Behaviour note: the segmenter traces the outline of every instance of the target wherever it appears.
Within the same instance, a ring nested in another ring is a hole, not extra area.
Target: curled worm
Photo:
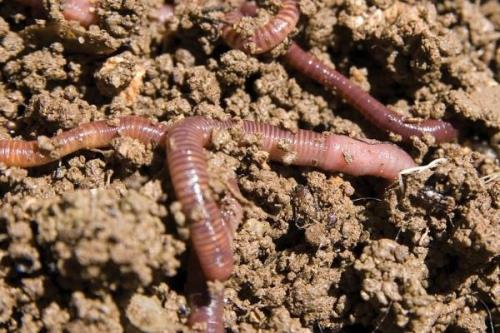
[[[281,43],[294,29],[298,21],[300,12],[296,0],[283,0],[280,8],[277,14],[266,24],[258,28],[250,35],[246,35],[238,31],[234,26],[240,21],[243,16],[255,16],[257,7],[252,3],[245,3],[239,8],[227,13],[224,19],[226,23],[222,27],[222,37],[229,46],[233,48],[238,49],[250,54],[259,54],[267,52]]]
[[[226,228],[219,209],[210,194],[205,153],[203,148],[209,143],[211,132],[215,128],[228,128],[239,124],[234,121],[222,122],[203,117],[190,117],[176,124],[169,130],[166,143],[167,161],[177,197],[182,204],[184,211],[192,222],[191,227],[191,239],[203,272],[208,280],[226,280],[232,272],[233,262],[231,247],[231,235]],[[327,171],[339,171],[354,175],[372,175],[394,180],[401,170],[416,166],[411,157],[395,145],[384,143],[370,143],[338,135],[325,135],[306,130],[300,130],[296,133],[285,131],[271,125],[242,120],[241,125],[244,133],[260,137],[262,149],[268,152],[270,159],[300,166],[315,166]]]
[[[401,135],[405,140],[413,136],[421,137],[427,134],[432,135],[438,143],[454,140],[457,135],[457,130],[448,122],[430,119],[417,122],[408,122],[404,117],[389,109],[344,76],[309,53],[300,48],[296,43],[292,43],[283,58],[294,69],[313,80],[331,89],[338,91],[341,96],[358,110],[363,116],[380,129]],[[239,8],[227,14],[226,19],[229,23],[222,26],[222,37],[229,46],[243,51],[250,54],[255,54],[267,52],[283,41],[296,25],[300,14],[296,2],[292,0],[284,0],[282,8],[269,23],[257,29],[251,36],[245,37],[232,26],[244,16],[255,16],[256,12],[255,3],[246,3]]]

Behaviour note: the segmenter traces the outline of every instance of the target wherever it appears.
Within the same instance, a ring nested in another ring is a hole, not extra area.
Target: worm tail
[[[223,315],[224,309],[224,293],[222,289],[209,288],[196,254],[191,252],[188,267],[188,280],[186,286],[186,290],[191,311],[188,322],[189,326],[198,332],[207,333],[224,333],[224,327]]]
[[[421,121],[417,123],[411,122],[406,122],[402,116],[389,109],[341,74],[332,68],[328,66],[312,55],[306,52],[293,42],[284,58],[286,62],[297,71],[324,85],[329,88],[335,90],[361,113],[371,122],[381,129],[398,134],[407,139],[412,136],[416,136],[420,137],[428,133],[434,136],[437,142],[452,141],[457,135],[457,131],[451,124],[443,121],[430,119]]]
[[[200,264],[195,254],[191,251],[188,269],[188,280],[186,286],[186,290],[191,311],[189,319],[189,325],[193,328],[204,325],[203,333],[224,333],[224,324],[223,317],[224,307],[223,290],[215,288],[208,288],[207,282],[201,269]],[[227,194],[223,199],[221,206],[221,214],[227,231],[233,236],[243,217],[243,211],[241,206],[235,197],[231,194]],[[236,180],[233,179],[228,182],[230,192],[240,196],[240,192]]]

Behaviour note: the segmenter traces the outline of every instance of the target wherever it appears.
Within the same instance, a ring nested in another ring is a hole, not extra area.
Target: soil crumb
[[[422,166],[390,185],[374,178],[360,178],[271,163],[256,137],[242,135],[238,127],[213,133],[208,153],[211,194],[224,205],[230,179],[236,179],[241,192],[238,202],[243,206],[243,219],[234,236],[235,272],[225,284],[225,326],[227,332],[495,332],[500,324],[500,4],[496,0],[430,1],[400,0],[300,0],[301,20],[291,39],[328,63],[397,112],[407,117],[445,119],[459,129],[458,141],[436,145],[429,137],[403,143],[398,137],[380,132],[337,95],[289,69],[279,57],[286,45],[268,55],[253,57],[229,48],[219,39],[218,25],[224,11],[237,5],[235,1],[176,2],[175,15],[164,23],[157,21],[162,0],[129,1],[103,0],[97,2],[98,24],[85,28],[63,18],[60,0],[44,0],[42,8],[33,10],[16,1],[0,1],[0,139],[37,140],[44,150],[52,151],[51,135],[91,121],[133,114],[168,124],[193,115],[263,121],[295,132],[299,128],[391,141],[410,153]],[[0,332],[190,332],[186,325],[189,314],[185,291],[189,229],[169,177],[163,151],[122,136],[104,150],[81,151],[49,165],[32,169],[0,167]],[[280,1],[260,1],[258,18],[245,18],[243,26],[254,26],[276,12]]]

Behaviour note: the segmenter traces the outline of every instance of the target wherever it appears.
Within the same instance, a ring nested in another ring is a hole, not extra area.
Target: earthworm
[[[232,272],[233,264],[230,233],[226,229],[220,212],[209,191],[206,159],[203,147],[208,144],[212,130],[216,128],[227,128],[239,125],[237,121],[226,121],[222,122],[203,117],[190,117],[174,125],[168,132],[166,144],[167,161],[176,195],[191,222],[191,240],[206,278],[210,280],[226,280]],[[354,175],[372,175],[394,180],[402,170],[416,165],[408,154],[394,145],[385,143],[371,143],[339,135],[325,135],[306,130],[300,130],[295,134],[267,124],[242,120],[241,125],[244,132],[250,135],[256,135],[261,138],[262,149],[268,152],[272,160],[303,166],[315,166],[327,171],[339,171]]]
[[[215,126],[216,122],[202,117],[192,117],[180,122],[172,127],[168,132],[166,144],[167,156],[167,163],[177,199],[181,202],[183,211],[191,222],[190,228],[191,232],[191,241],[199,260],[200,265],[205,276],[209,280],[217,280],[224,281],[231,275],[233,268],[233,257],[230,232],[228,232],[219,209],[214,199],[210,194],[208,183],[208,173],[205,153],[203,147],[207,145],[210,138],[210,132]]]
[[[191,311],[188,322],[189,326],[193,328],[201,328],[204,333],[220,333],[224,332],[223,312],[224,312],[224,292],[222,288],[209,288],[200,266],[197,256],[191,250],[188,268],[188,276],[186,288],[187,297]],[[228,231],[233,236],[243,217],[243,210],[239,202],[231,193],[226,194],[220,207],[222,218]],[[241,195],[237,183],[235,179],[231,179],[228,183],[231,192]]]
[[[410,156],[393,144],[363,141],[335,134],[321,134],[306,130],[298,130],[295,134],[267,124],[245,121],[219,121],[200,116],[187,118],[168,128],[139,117],[130,116],[108,121],[97,121],[85,124],[57,135],[48,141],[52,149],[48,152],[44,151],[37,141],[9,140],[0,140],[0,163],[10,166],[31,167],[48,163],[80,149],[97,148],[107,146],[113,138],[128,136],[144,142],[165,146],[167,153],[167,161],[177,199],[181,202],[183,211],[190,221],[191,242],[205,280],[226,280],[233,271],[232,232],[235,227],[228,224],[226,214],[222,214],[211,194],[208,182],[207,164],[204,148],[209,142],[212,130],[217,128],[224,129],[240,126],[245,134],[258,136],[261,146],[268,153],[271,160],[302,166],[314,166],[327,171],[339,171],[354,175],[372,175],[394,180],[401,170],[416,166]],[[216,318],[222,301],[214,294],[208,305],[198,304],[194,307],[196,311],[192,322]],[[232,217],[238,220],[242,212],[234,209]],[[214,319],[214,328],[221,323]]]
[[[417,122],[407,121],[404,117],[389,109],[340,73],[324,63],[311,54],[306,52],[293,41],[283,58],[289,65],[300,73],[321,84],[331,89],[338,91],[341,96],[373,124],[383,130],[392,132],[400,135],[406,140],[413,136],[421,137],[426,134],[432,135],[437,143],[454,140],[458,132],[450,123],[440,120],[429,119]],[[300,14],[295,0],[284,0],[281,9],[270,22],[259,28],[250,36],[245,36],[232,27],[244,16],[256,16],[256,6],[252,3],[245,3],[240,7],[228,13],[225,18],[226,23],[222,27],[222,37],[229,46],[243,51],[250,54],[255,54],[267,52],[283,41],[296,25]]]
[[[166,128],[162,125],[154,123],[144,118],[132,116],[125,116],[112,121],[102,120],[83,124],[71,130],[62,133],[53,137],[49,142],[54,149],[49,152],[43,150],[36,141],[12,140],[0,140],[0,162],[8,166],[31,167],[42,165],[59,159],[62,157],[81,149],[90,149],[103,147],[109,145],[112,139],[122,136],[128,136],[136,139],[144,143],[163,144]]]
[[[369,94],[363,90],[340,73],[324,63],[311,54],[306,52],[295,43],[292,43],[283,58],[290,66],[302,74],[323,85],[331,89],[335,90],[352,105],[366,118],[373,124],[381,129],[401,135],[404,139],[408,139],[413,136],[421,137],[426,134],[432,135],[435,139],[437,143],[449,141],[455,139],[457,135],[457,131],[450,123],[440,120],[429,119],[417,122],[408,122],[404,117],[389,109]]]
[[[185,212],[191,212],[190,218],[194,221],[191,226],[193,243],[202,263],[203,270],[208,280],[225,280],[232,273],[232,256],[229,233],[225,229],[221,214],[213,200],[208,195],[208,178],[204,153],[202,149],[208,142],[210,131],[217,126],[224,127],[232,126],[232,121],[220,123],[207,118],[193,117],[186,120],[177,125],[169,132],[167,149],[168,163],[176,192]],[[391,179],[395,178],[400,170],[414,165],[410,157],[393,145],[387,144],[370,144],[346,137],[335,135],[324,136],[310,131],[300,130],[296,135],[272,126],[245,121],[242,128],[249,134],[257,134],[262,136],[264,149],[269,152],[273,160],[283,160],[287,154],[292,158],[289,162],[298,165],[314,165],[326,170],[337,170],[356,175],[370,174]],[[49,153],[42,150],[36,141],[10,140],[0,140],[0,162],[8,166],[31,167],[46,164],[81,149],[99,148],[109,145],[112,139],[121,136],[129,136],[146,143],[161,144],[167,128],[138,117],[129,116],[120,118],[116,121],[100,121],[84,124],[76,128],[58,135],[50,140],[55,149]],[[279,145],[287,145],[296,152],[295,157],[293,151],[285,152]]]
[[[197,257],[193,251],[191,251],[188,266],[188,274],[186,288],[187,297],[190,310],[188,324],[191,328],[196,329],[196,332],[213,333],[220,333],[224,332],[224,323],[223,319],[224,305],[224,292],[222,288],[209,288],[206,279],[201,270],[201,266]]]
[[[66,0],[62,2],[62,13],[66,20],[71,20],[78,21],[82,26],[87,27],[93,24],[97,24],[97,16],[95,12],[96,8],[96,2],[91,0]],[[18,2],[31,7],[35,9],[41,9],[43,5],[43,0],[18,0]]]
[[[220,220],[220,227],[212,226],[210,232],[221,231],[224,227],[221,215],[209,193],[207,168],[203,148],[209,141],[211,130],[215,128],[226,128],[238,125],[238,121],[231,120],[222,122],[203,117],[190,117],[172,126],[168,131],[166,127],[140,117],[126,116],[114,120],[90,122],[57,135],[49,140],[53,148],[50,152],[45,152],[36,141],[12,140],[0,140],[0,162],[8,166],[31,167],[48,163],[80,149],[98,148],[108,145],[112,139],[121,136],[129,136],[146,143],[164,144],[165,134],[167,139],[167,159],[177,196],[183,205],[185,211],[195,220],[213,219]],[[246,134],[259,136],[262,142],[262,148],[269,153],[272,160],[303,166],[315,166],[327,171],[339,171],[354,175],[368,175],[377,176],[392,180],[396,178],[401,170],[414,166],[413,159],[402,150],[393,144],[363,141],[335,134],[326,135],[307,130],[298,130],[297,134],[266,124],[242,120],[241,125]],[[228,253],[212,254],[214,265],[224,267],[233,260],[223,257]],[[210,273],[210,269],[204,270],[208,279],[215,280],[225,280],[231,268],[225,273]],[[229,238],[212,235],[205,240],[220,242],[221,247],[230,243]],[[207,253],[208,248],[200,247],[199,254]],[[199,230],[196,225],[193,229],[195,236]],[[202,245],[203,241],[197,239],[194,243]],[[200,259],[203,267],[204,259]],[[206,201],[212,204],[205,205]]]
[[[257,7],[252,3],[244,3],[241,7],[226,14],[224,18],[225,23],[222,27],[221,34],[226,43],[233,48],[238,49],[250,54],[259,54],[267,52],[281,43],[294,29],[299,19],[300,12],[296,0],[283,0],[280,8],[276,15],[268,22],[264,25],[256,29],[252,34],[248,36],[238,31],[234,26],[240,21],[243,16],[255,16]]]

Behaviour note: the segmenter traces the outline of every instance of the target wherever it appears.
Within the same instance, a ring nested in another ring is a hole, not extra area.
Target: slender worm
[[[319,83],[329,88],[337,91],[345,100],[356,108],[363,116],[380,129],[401,135],[406,140],[413,136],[421,137],[426,134],[433,135],[437,143],[451,141],[457,137],[457,131],[450,123],[440,120],[429,119],[416,122],[409,122],[404,117],[389,109],[373,97],[340,73],[324,63],[311,54],[306,52],[295,43],[292,43],[287,52],[283,57],[287,64],[302,74]]]
[[[166,127],[138,117],[129,116],[112,121],[98,121],[85,124],[55,136],[50,140],[54,148],[50,153],[41,149],[36,141],[10,140],[0,140],[0,162],[10,166],[31,167],[48,163],[80,149],[98,148],[109,145],[112,139],[121,136],[129,136],[143,142],[163,145],[166,136],[167,161],[177,197],[182,204],[184,212],[191,220],[192,241],[205,275],[208,280],[226,280],[231,273],[233,266],[230,235],[227,231],[220,212],[209,192],[207,166],[203,147],[208,144],[211,132],[214,128],[226,128],[239,125],[238,121],[228,121],[222,122],[203,117],[190,117],[176,124],[167,131]],[[271,160],[302,166],[314,166],[327,171],[339,171],[354,175],[370,175],[394,180],[401,170],[416,166],[410,156],[396,146],[388,143],[373,143],[354,139],[339,135],[325,135],[306,130],[300,130],[295,134],[267,124],[242,120],[241,125],[245,133],[260,137],[263,150],[268,151]]]
[[[208,288],[207,280],[201,271],[201,267],[197,256],[191,250],[188,266],[188,274],[186,286],[187,299],[191,310],[187,324],[197,332],[210,333],[224,333],[224,328],[223,314],[224,310],[224,293],[222,288],[216,290]]]
[[[457,136],[457,130],[448,122],[430,119],[417,122],[409,121],[404,117],[389,109],[344,76],[309,53],[300,48],[297,44],[292,42],[283,58],[288,65],[300,73],[325,86],[338,92],[345,100],[356,108],[363,116],[380,129],[401,135],[406,140],[413,136],[421,137],[427,134],[433,135],[438,143],[454,140]],[[250,36],[245,36],[234,28],[235,24],[240,21],[243,16],[256,16],[256,7],[254,3],[246,3],[239,8],[228,13],[225,19],[228,23],[222,26],[222,37],[229,46],[253,54],[266,52],[281,43],[294,28],[298,21],[299,11],[295,0],[287,0],[283,2],[282,8],[269,23],[259,28]],[[247,45],[256,44],[256,49],[263,52],[253,52]]]
[[[204,325],[203,330],[210,333],[223,332],[223,290],[209,290],[206,280],[226,280],[232,272],[233,267],[232,236],[242,216],[242,209],[234,197],[228,196],[228,207],[220,209],[210,194],[206,161],[203,148],[208,144],[213,129],[240,126],[246,134],[259,136],[263,150],[268,152],[272,160],[298,165],[319,167],[325,170],[336,170],[355,175],[373,175],[393,180],[402,169],[413,167],[415,163],[405,152],[390,144],[363,141],[337,135],[324,135],[302,130],[294,134],[269,125],[245,121],[217,121],[202,117],[188,118],[169,128],[142,118],[132,116],[119,118],[112,121],[100,121],[84,124],[74,129],[55,136],[49,141],[54,148],[46,151],[40,147],[37,141],[9,140],[0,140],[0,162],[9,166],[31,167],[52,162],[78,150],[108,146],[113,139],[122,136],[132,137],[144,143],[150,143],[166,147],[168,164],[177,198],[182,204],[184,212],[189,219],[193,248],[190,258],[187,291],[192,311],[189,320],[191,326]],[[256,16],[257,7],[251,3],[246,3],[239,9],[228,14],[221,34],[230,46],[254,54],[267,52],[283,41],[295,27],[299,18],[299,10],[295,0],[285,0],[276,16],[249,36],[238,33],[233,27],[244,16]],[[381,110],[371,111],[373,98],[356,87],[360,92],[352,88],[345,77],[323,65],[319,66],[319,61],[302,50],[293,43],[284,58],[292,67],[331,88],[338,89],[342,96],[359,108],[382,114]],[[66,19],[79,21],[84,27],[96,23],[95,4],[89,0],[65,0],[62,9]],[[160,11],[158,19],[162,22],[173,16],[173,7],[165,4]],[[41,8],[41,0],[18,0],[25,4]],[[366,116],[380,126],[388,122],[380,117]],[[234,181],[231,186],[233,193],[239,191]],[[432,130],[426,131],[434,135]]]
[[[221,332],[222,324],[223,293],[209,293],[204,289],[207,284],[195,285],[207,280],[226,280],[233,271],[232,235],[236,226],[227,221],[238,221],[241,217],[241,207],[235,202],[228,204],[234,208],[221,212],[212,196],[208,183],[207,163],[204,148],[209,143],[212,131],[216,128],[226,129],[240,125],[245,134],[259,136],[262,149],[268,152],[271,160],[302,166],[314,166],[327,171],[340,171],[354,175],[372,175],[394,180],[401,170],[416,166],[410,156],[393,144],[368,142],[333,134],[325,135],[306,130],[300,130],[295,134],[267,124],[245,121],[218,121],[203,117],[189,117],[168,128],[139,117],[129,116],[109,121],[99,121],[88,123],[57,135],[50,139],[53,149],[49,152],[44,151],[36,141],[10,140],[0,140],[0,162],[8,166],[32,167],[52,162],[78,150],[103,147],[109,145],[112,139],[122,136],[128,136],[144,142],[165,146],[167,153],[167,161],[175,192],[190,223],[191,238],[197,261],[191,271],[201,267],[188,284],[189,295],[200,294],[200,298],[193,296],[191,302],[193,309],[190,323],[204,323],[214,332]]]
[[[134,138],[144,143],[150,143],[163,145],[166,127],[143,118],[132,116],[125,116],[112,121],[102,120],[83,124],[71,130],[62,133],[51,138],[50,142],[54,149],[49,152],[40,148],[37,141],[11,140],[0,140],[0,162],[8,166],[31,167],[42,165],[59,159],[67,155],[82,149],[90,149],[104,147],[109,145],[113,139],[122,136],[126,136]]]
[[[239,124],[234,121],[221,122],[202,117],[191,117],[174,125],[168,132],[166,148],[167,152],[167,161],[177,197],[180,201],[186,214],[191,221],[191,237],[194,248],[199,257],[201,267],[208,280],[226,280],[232,272],[233,264],[230,233],[227,232],[219,210],[209,191],[207,167],[203,147],[208,144],[212,129],[217,128],[228,128]],[[267,151],[272,160],[303,166],[315,166],[327,171],[339,171],[354,175],[372,175],[394,180],[401,170],[415,166],[411,157],[395,145],[384,143],[370,143],[338,135],[324,135],[301,129],[295,134],[267,124],[243,121],[242,128],[246,134],[254,134],[260,137],[263,150]]]

